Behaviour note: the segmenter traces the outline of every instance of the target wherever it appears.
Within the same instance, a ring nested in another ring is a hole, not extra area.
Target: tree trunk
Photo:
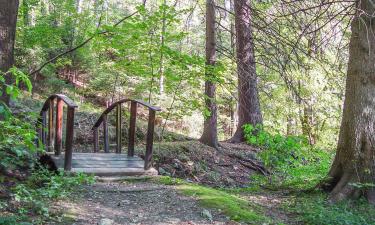
[[[162,29],[160,38],[161,42],[160,47],[160,57],[159,76],[160,76],[159,83],[159,93],[162,94],[164,93],[164,52],[165,39],[166,31],[166,10],[167,4],[166,0],[164,0],[163,3],[162,25]]]
[[[228,141],[233,142],[240,142],[244,141],[244,135],[242,126],[246,124],[251,124],[254,126],[263,122],[260,106],[257,85],[257,78],[255,61],[253,36],[252,32],[250,2],[250,0],[234,0],[235,19],[236,39],[237,61],[238,87],[238,121],[237,129],[233,137]]]
[[[316,141],[316,134],[314,130],[314,120],[313,109],[311,105],[307,103],[302,103],[303,110],[303,114],[301,115],[300,116],[302,130],[302,134],[309,139],[308,140],[308,141],[310,145],[315,145]]]
[[[215,15],[214,0],[206,0],[206,63],[207,67],[206,70],[205,93],[205,100],[206,108],[210,111],[210,115],[205,115],[204,130],[200,140],[203,143],[216,148],[218,147],[217,128],[217,108],[215,98],[216,87],[213,81],[214,74],[211,68],[215,66],[216,58],[216,46],[215,23]]]
[[[349,48],[349,58],[346,85],[346,89],[342,120],[339,137],[336,156],[329,172],[329,178],[326,183],[321,186],[330,192],[330,199],[334,202],[348,198],[356,198],[360,196],[366,197],[371,203],[375,204],[375,190],[373,186],[375,182],[375,120],[375,68],[374,64],[375,58],[375,37],[373,34],[375,26],[373,22],[372,16],[375,12],[374,4],[369,0],[363,0],[357,2],[357,15],[354,19],[351,25],[352,31]],[[363,184],[361,188],[352,184]]]
[[[13,66],[14,62],[14,48],[16,29],[17,18],[19,2],[18,0],[0,0],[0,71],[5,73]],[[9,95],[7,95],[5,91],[5,87],[1,87],[3,92],[1,97],[0,95],[0,101],[4,102],[5,104],[9,105],[10,100]],[[6,84],[10,84],[12,81],[11,76],[7,75],[5,76]]]

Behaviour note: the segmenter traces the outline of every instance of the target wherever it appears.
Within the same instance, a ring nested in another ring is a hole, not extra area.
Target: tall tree
[[[19,0],[0,0],[0,71],[4,73],[8,72],[9,69],[13,66],[14,62],[14,48],[16,29],[17,17],[19,4]],[[4,102],[5,104],[9,105],[10,99],[5,90],[4,85],[2,88],[2,96],[0,96],[0,101]],[[9,84],[11,81],[11,77],[8,75],[5,76],[6,81],[5,82]]]
[[[357,11],[351,25],[352,32],[349,47],[349,57],[346,84],[346,88],[342,119],[336,156],[329,172],[329,177],[328,182],[324,184],[324,188],[332,192],[330,194],[331,201],[337,201],[348,198],[363,196],[367,198],[371,203],[375,204],[375,190],[374,186],[375,180],[375,111],[375,67],[374,63],[375,59],[375,25],[373,22],[373,16],[375,13],[375,6],[372,0],[362,0],[357,2]]]
[[[254,49],[254,43],[252,31],[252,18],[250,6],[250,0],[235,0],[234,3],[235,19],[237,63],[238,85],[238,123],[236,132],[230,140],[232,142],[240,142],[244,141],[244,135],[242,127],[245,124],[251,124],[255,126],[262,123],[263,120],[260,108],[259,98],[257,84],[257,79]]]
[[[216,46],[215,17],[215,11],[214,0],[206,0],[206,66],[205,97],[205,103],[206,107],[209,112],[205,116],[204,126],[204,130],[202,135],[200,139],[201,142],[213,147],[218,148],[217,127],[217,108],[215,100],[215,96],[216,88],[214,81],[215,79],[214,68],[216,61]]]

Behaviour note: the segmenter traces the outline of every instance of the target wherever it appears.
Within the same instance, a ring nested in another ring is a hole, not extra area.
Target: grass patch
[[[178,185],[186,183],[182,180],[178,178],[175,178],[167,176],[162,176],[154,178],[154,182],[155,181],[158,183],[166,185]]]
[[[287,211],[296,215],[299,223],[315,225],[327,224],[344,225],[375,225],[375,207],[369,204],[363,199],[355,201],[345,201],[335,204],[330,204],[327,200],[327,194],[317,192],[312,194],[305,194],[291,197],[287,202],[283,204],[283,208]]]
[[[184,194],[197,198],[202,206],[210,208],[218,209],[226,215],[232,220],[249,223],[250,224],[256,224],[267,223],[271,221],[271,219],[263,215],[262,209],[257,205],[250,205],[246,200],[242,199],[235,195],[219,190],[212,188],[202,186],[193,184],[182,184],[176,187]]]

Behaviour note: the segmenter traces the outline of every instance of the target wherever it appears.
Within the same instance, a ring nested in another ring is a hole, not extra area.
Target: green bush
[[[49,217],[49,204],[51,200],[62,199],[68,196],[83,184],[92,184],[94,181],[94,177],[83,174],[78,174],[69,176],[60,171],[56,174],[55,172],[51,172],[45,169],[41,169],[33,173],[25,183],[18,184],[13,191],[14,200],[19,203],[18,214],[21,216],[27,213],[32,213],[47,218]]]
[[[15,117],[5,103],[0,101],[0,126],[1,130],[0,135],[0,170],[13,170],[19,168],[31,166],[33,162],[32,157],[34,153],[38,150],[35,146],[36,134],[35,129],[35,125],[27,122],[34,119],[28,115],[24,118],[20,119]],[[6,92],[14,102],[22,93],[19,85],[24,84],[30,92],[32,87],[30,81],[26,75],[16,68],[13,67],[8,71],[7,76],[11,76],[13,80],[13,84],[5,83],[5,74],[0,72],[0,87],[6,87],[1,89],[0,90],[0,95],[4,92]]]
[[[268,132],[261,126],[254,127],[254,126],[248,124],[243,127],[247,143],[261,148],[263,150],[257,155],[271,172],[271,176],[266,178],[263,176],[254,176],[252,179],[260,184],[273,186],[294,188],[308,188],[313,186],[327,174],[332,158],[332,153],[316,148],[308,144],[306,137],[296,136],[285,136],[278,134],[272,134]]]

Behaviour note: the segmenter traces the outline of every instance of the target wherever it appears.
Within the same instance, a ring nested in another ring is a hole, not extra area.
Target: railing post
[[[46,145],[44,146],[47,151],[47,145],[46,147],[47,140],[46,142],[47,136],[46,126],[47,124],[47,113],[46,111],[42,111],[41,116],[41,121],[42,119],[41,124],[42,122],[41,127],[42,125],[41,130],[41,140],[43,145]]]
[[[155,111],[151,109],[149,109],[149,114],[148,127],[147,134],[146,147],[145,162],[144,169],[147,170],[151,167],[153,150],[153,138],[154,134],[155,116]]]
[[[122,134],[122,118],[121,116],[122,112],[121,108],[121,104],[118,104],[116,108],[116,145],[117,143],[116,153],[121,153],[122,143],[121,144]]]
[[[57,156],[61,154],[62,144],[62,132],[63,114],[63,101],[59,98],[57,99],[56,108],[56,121],[55,140],[55,155],[57,155]]]
[[[53,122],[54,114],[54,99],[51,99],[49,103],[49,107],[48,112],[49,112],[48,123],[48,144],[47,148],[50,153],[53,149],[54,141],[54,124],[53,126],[54,120]]]
[[[75,108],[73,107],[68,107],[67,117],[66,134],[65,151],[65,155],[64,170],[66,171],[70,171],[72,166],[72,156],[73,148],[72,150],[73,145],[74,129],[74,118]]]
[[[109,153],[109,144],[108,129],[107,114],[103,115],[103,124],[104,140],[104,151],[105,153]]]
[[[133,101],[132,100],[130,111],[131,111],[130,118],[129,127],[128,150],[128,156],[133,157],[134,155],[135,136],[136,123],[137,107],[137,102]]]
[[[94,147],[94,151],[95,153],[98,152],[99,146],[99,139],[98,128],[96,127],[93,131],[93,135]]]

